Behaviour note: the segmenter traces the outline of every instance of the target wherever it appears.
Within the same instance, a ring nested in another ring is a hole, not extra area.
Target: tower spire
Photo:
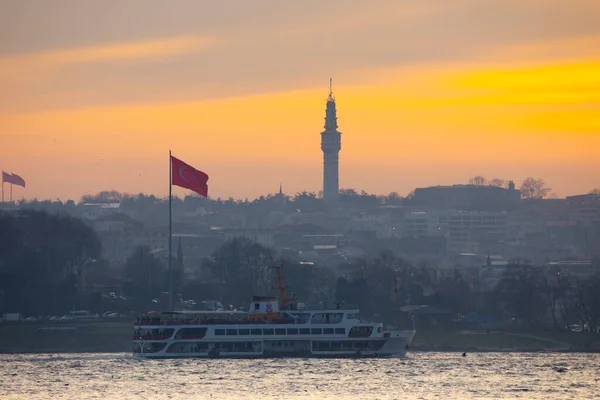
[[[333,96],[332,79],[330,76],[330,90],[326,105],[325,126],[324,124],[325,131],[321,132],[321,148],[324,154],[324,166],[323,197],[325,201],[334,201],[338,194],[339,190],[339,152],[341,149],[341,134],[338,130],[335,98]]]

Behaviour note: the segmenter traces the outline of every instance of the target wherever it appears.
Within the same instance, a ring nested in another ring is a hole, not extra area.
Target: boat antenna
[[[398,288],[398,284],[397,279],[398,278],[394,277],[394,289],[396,300],[397,309],[398,317],[398,328],[401,332],[402,328],[402,315],[400,298]]]
[[[278,287],[279,295],[279,299],[281,304],[281,308],[284,309],[286,308],[288,301],[286,294],[286,291],[285,286],[283,281],[283,277],[281,271],[281,266],[273,263],[272,255],[270,253],[269,256],[272,268],[274,268],[276,272],[277,276]]]

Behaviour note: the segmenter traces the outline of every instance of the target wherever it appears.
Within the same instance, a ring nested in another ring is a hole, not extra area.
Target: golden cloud
[[[216,45],[217,41],[213,38],[197,36],[181,36],[177,37],[137,42],[107,44],[98,46],[33,53],[12,55],[0,58],[0,76],[8,73],[22,71],[23,68],[49,68],[65,65],[109,61],[121,61],[145,59],[160,59],[204,51]]]

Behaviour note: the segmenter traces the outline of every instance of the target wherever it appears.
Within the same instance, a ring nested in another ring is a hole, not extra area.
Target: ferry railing
[[[338,310],[359,310],[359,306],[356,304],[304,304],[306,305],[298,306],[294,308],[289,307],[284,310],[289,311],[305,311],[325,310],[329,311]]]

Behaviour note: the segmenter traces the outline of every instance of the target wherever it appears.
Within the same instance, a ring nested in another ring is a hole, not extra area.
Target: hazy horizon
[[[322,153],[319,147],[330,75],[333,79],[342,141],[340,156],[340,188],[361,188],[374,194],[407,193],[416,187],[464,183],[474,175],[513,180],[518,185],[528,176],[543,178],[559,197],[589,192],[600,185],[600,54],[600,3],[590,0],[519,1],[435,0],[427,3],[387,0],[349,3],[340,1],[295,3],[270,0],[213,2],[185,0],[171,2],[132,0],[126,3],[57,1],[6,1],[0,7],[0,169],[21,175],[27,182],[27,188],[13,187],[13,199],[80,199],[82,195],[113,189],[130,193],[151,193],[163,198],[168,192],[168,152],[210,175],[209,196],[216,198],[252,198],[277,191],[281,182],[286,193],[322,190]],[[185,190],[175,189],[174,194],[185,195]]]

